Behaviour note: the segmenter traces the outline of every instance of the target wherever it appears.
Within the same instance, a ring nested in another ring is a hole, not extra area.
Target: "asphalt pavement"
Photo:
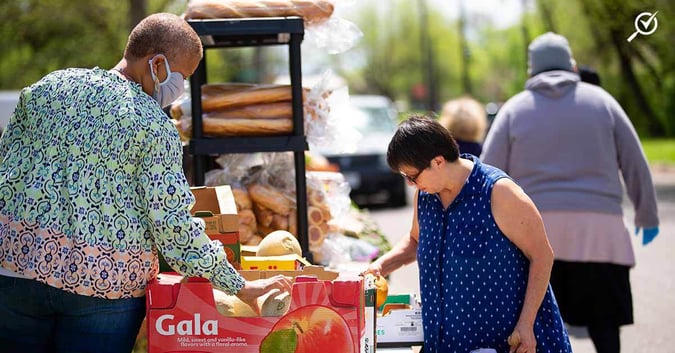
[[[633,237],[633,245],[637,263],[630,273],[633,293],[635,324],[622,327],[621,333],[622,353],[656,353],[675,352],[675,285],[675,209],[675,168],[653,168],[653,175],[657,196],[659,202],[660,230],[659,236],[647,246],[643,246],[639,237]],[[403,208],[370,210],[371,214],[389,240],[393,244],[409,232],[412,216],[412,205]],[[413,263],[402,268],[391,275],[389,282],[390,293],[419,293],[418,271],[417,264]],[[596,353],[585,328],[569,326],[568,329],[574,353]],[[633,218],[634,212],[629,201],[624,200],[624,220],[629,229],[633,229]],[[410,187],[409,196],[414,192],[414,188]]]

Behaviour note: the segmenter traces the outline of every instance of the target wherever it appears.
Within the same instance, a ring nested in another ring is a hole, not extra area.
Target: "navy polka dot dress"
[[[478,158],[465,154],[461,157],[475,161],[474,167],[466,183],[454,201],[444,210],[438,195],[419,192],[418,202],[419,240],[417,254],[420,273],[420,286],[424,327],[424,353],[447,352],[467,353],[477,348],[492,348],[500,352],[508,352],[507,339],[516,325],[523,304],[527,282],[529,263],[523,254],[498,228],[491,214],[490,196],[494,183],[499,179],[508,176],[501,170],[481,163]],[[534,327],[538,353],[552,353],[571,352],[571,346],[554,297],[549,286],[537,316]]]

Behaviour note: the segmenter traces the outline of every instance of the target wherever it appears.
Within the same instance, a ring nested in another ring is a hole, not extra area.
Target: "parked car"
[[[352,95],[349,100],[351,105],[346,109],[342,109],[341,122],[349,124],[362,135],[358,141],[353,151],[345,152],[327,149],[318,151],[332,163],[337,165],[352,189],[350,195],[351,199],[360,207],[383,205],[395,207],[405,206],[407,202],[407,197],[405,180],[397,173],[391,171],[386,161],[386,154],[389,142],[396,130],[398,114],[392,101],[385,96],[367,95]]]
[[[14,111],[15,107],[18,102],[20,94],[20,91],[0,91],[0,130],[4,130],[8,123],[10,118]]]

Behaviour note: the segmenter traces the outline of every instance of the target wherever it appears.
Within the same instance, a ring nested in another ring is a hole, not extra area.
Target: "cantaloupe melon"
[[[296,254],[302,257],[302,251],[299,243],[294,235],[287,231],[281,230],[277,230],[268,234],[263,238],[258,246],[256,256],[274,256]]]
[[[225,316],[232,317],[245,317],[268,316],[282,316],[287,313],[291,303],[291,297],[289,293],[278,289],[274,289],[257,299],[257,304],[260,309],[260,315],[255,311],[258,309],[252,307],[234,295],[229,295],[221,290],[213,289],[214,299],[218,312]]]

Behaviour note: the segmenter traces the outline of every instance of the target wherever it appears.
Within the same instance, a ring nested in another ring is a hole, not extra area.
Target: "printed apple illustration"
[[[354,346],[348,325],[344,319],[335,311],[331,308],[319,305],[309,305],[288,313],[275,324],[270,332],[261,342],[260,353],[354,353]]]

